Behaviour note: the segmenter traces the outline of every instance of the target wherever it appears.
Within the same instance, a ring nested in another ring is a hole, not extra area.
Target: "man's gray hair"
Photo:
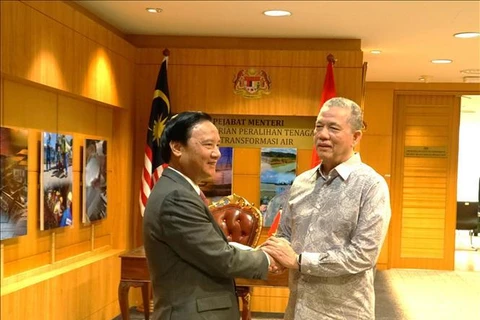
[[[363,112],[359,105],[353,101],[346,98],[340,97],[335,97],[326,101],[323,105],[321,109],[325,107],[336,107],[345,109],[350,110],[351,114],[348,120],[353,131],[362,130],[364,126],[363,119]]]

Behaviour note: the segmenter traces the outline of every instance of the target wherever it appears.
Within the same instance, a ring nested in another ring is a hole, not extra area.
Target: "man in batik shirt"
[[[375,315],[374,275],[373,271],[387,231],[391,213],[388,187],[384,179],[369,166],[361,162],[360,155],[354,152],[354,148],[361,138],[363,125],[362,111],[356,103],[344,98],[334,98],[327,101],[321,109],[316,121],[314,140],[316,151],[322,160],[320,165],[298,176],[292,184],[289,197],[284,205],[281,222],[277,234],[266,241],[263,249],[290,270],[289,280],[290,296],[284,319],[307,320],[330,319],[374,319]]]

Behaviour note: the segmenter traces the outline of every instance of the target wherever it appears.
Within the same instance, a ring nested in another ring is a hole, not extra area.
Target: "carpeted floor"
[[[375,284],[376,298],[376,320],[382,320],[403,319],[402,312],[397,302],[393,298],[391,285],[386,279],[386,275],[381,271],[377,271]],[[276,320],[283,319],[283,314],[279,313],[264,313],[254,312],[252,315],[253,320]],[[143,313],[138,312],[135,307],[130,309],[130,320],[137,320],[144,319]],[[120,315],[112,320],[122,320]]]
[[[252,313],[252,320],[279,320],[283,319],[283,314],[279,313],[254,313],[256,312]],[[135,307],[130,308],[130,320],[144,320],[144,314],[137,311]],[[114,320],[120,320],[122,319],[120,315],[113,319]]]
[[[404,319],[402,311],[399,304],[395,299],[392,293],[393,289],[390,283],[386,280],[387,274],[383,271],[377,271],[375,277],[375,284],[374,282],[375,290],[375,308],[376,320],[383,320]]]
[[[427,320],[478,319],[480,304],[480,273],[476,271],[465,271],[461,270],[451,271],[402,269],[392,269],[384,271],[377,271],[375,279],[376,305],[376,320]],[[282,320],[282,314],[252,313],[253,320]],[[131,308],[131,320],[144,319],[143,314]],[[480,251],[474,251],[470,249],[468,253],[480,262]],[[113,320],[122,320],[119,315]]]

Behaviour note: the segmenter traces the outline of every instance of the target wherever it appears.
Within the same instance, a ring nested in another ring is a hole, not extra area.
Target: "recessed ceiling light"
[[[464,74],[480,74],[480,69],[465,69],[463,70],[459,71]]]
[[[458,33],[454,34],[454,37],[461,38],[471,38],[480,37],[480,32],[460,32],[462,33]]]
[[[147,11],[150,13],[160,13],[164,10],[160,8],[146,8],[146,12]]]
[[[292,15],[292,13],[288,11],[284,10],[268,10],[263,12],[264,15],[274,17],[281,17],[288,16]]]
[[[430,61],[433,63],[436,64],[448,64],[454,62],[450,59],[435,59]]]
[[[370,53],[375,54],[380,54],[383,52],[380,50],[371,50]]]
[[[420,75],[420,78],[419,76],[418,80],[423,82],[428,83],[431,81],[432,77],[433,76],[427,75]]]

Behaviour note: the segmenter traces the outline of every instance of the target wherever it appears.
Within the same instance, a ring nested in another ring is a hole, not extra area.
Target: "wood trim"
[[[422,91],[422,95],[424,91],[430,91],[438,93],[441,91],[441,93],[453,93],[457,95],[468,94],[474,93],[479,94],[480,92],[480,84],[472,83],[426,83],[396,82],[367,82],[367,90],[376,89],[384,89],[395,90],[399,95],[400,93],[407,94],[418,93],[418,91]]]
[[[68,97],[91,104],[100,106],[116,110],[126,111],[126,109],[122,107],[115,105],[110,104],[83,96],[49,86],[23,78],[17,77],[3,72],[1,73],[2,85],[2,91],[3,89],[3,80],[7,80],[21,84],[22,84],[57,94],[61,96]],[[3,102],[3,98],[1,101]],[[2,95],[3,97],[3,90]],[[2,108],[3,111],[3,105]]]
[[[301,39],[279,38],[243,38],[221,37],[172,36],[164,35],[126,35],[125,39],[138,48],[192,48],[215,49],[242,49],[265,50],[323,50],[327,49],[332,50],[336,50],[361,51],[361,39]]]
[[[403,166],[403,157],[398,156],[398,150],[404,150],[404,141],[402,133],[402,129],[404,126],[404,117],[400,108],[397,94],[394,92],[394,98],[393,113],[395,121],[393,123],[392,155],[391,176],[392,214],[390,227],[391,231],[390,242],[390,257],[389,261],[392,267],[399,265],[400,249],[400,237],[396,237],[401,233],[402,223],[402,218],[400,213],[401,209],[401,202],[402,196],[401,192],[402,188]]]

